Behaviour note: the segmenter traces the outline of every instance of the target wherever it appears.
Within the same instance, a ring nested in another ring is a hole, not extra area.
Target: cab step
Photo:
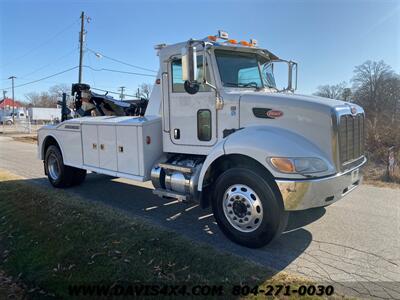
[[[162,198],[165,197],[174,198],[180,201],[185,202],[191,199],[190,198],[188,195],[181,194],[173,191],[169,191],[164,189],[155,189],[154,191],[153,189],[153,194],[154,194]]]

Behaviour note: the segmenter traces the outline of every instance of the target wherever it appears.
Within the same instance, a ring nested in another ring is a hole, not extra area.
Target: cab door
[[[179,145],[202,146],[209,147],[215,144],[217,140],[216,119],[216,109],[215,104],[216,100],[215,91],[207,86],[201,85],[199,90],[196,94],[192,95],[186,92],[184,88],[184,83],[182,80],[182,63],[181,58],[171,59],[169,66],[170,77],[169,84],[169,120],[170,138],[173,143]],[[197,60],[198,75],[200,80],[202,71],[203,57],[198,55]]]

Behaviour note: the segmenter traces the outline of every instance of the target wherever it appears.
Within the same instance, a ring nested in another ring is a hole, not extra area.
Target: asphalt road
[[[304,275],[317,281],[333,284],[335,288],[349,295],[365,298],[400,299],[400,189],[379,188],[371,186],[363,185],[345,198],[329,207],[300,212],[291,213],[288,226],[284,234],[269,246],[259,249],[249,249],[235,244],[226,239],[217,227],[210,210],[203,210],[194,203],[181,203],[156,197],[151,193],[152,185],[145,183],[138,186],[132,181],[112,178],[96,174],[89,174],[83,186],[68,189],[71,193],[75,193],[91,201],[98,201],[118,209],[129,215],[145,219],[150,222],[180,233],[188,238],[209,244],[216,248],[244,257],[271,268]],[[44,175],[42,162],[37,159],[36,145],[13,141],[9,138],[0,136],[0,168],[6,169],[36,183],[51,187]]]

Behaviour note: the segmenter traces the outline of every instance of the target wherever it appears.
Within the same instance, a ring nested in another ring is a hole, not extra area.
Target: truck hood
[[[240,128],[263,125],[285,129],[297,134],[306,139],[317,147],[325,158],[333,162],[336,158],[334,151],[333,143],[335,143],[336,135],[333,122],[336,109],[345,107],[350,111],[348,108],[350,104],[343,101],[324,98],[323,97],[309,96],[286,93],[244,92],[239,97]],[[273,118],[266,116],[268,110],[280,111],[283,115]]]
[[[306,95],[287,93],[253,92],[245,92],[240,94],[240,99],[241,103],[268,104],[272,106],[286,106],[307,107],[313,110],[316,109],[329,109],[345,105],[349,105],[349,103],[344,101],[316,96]]]

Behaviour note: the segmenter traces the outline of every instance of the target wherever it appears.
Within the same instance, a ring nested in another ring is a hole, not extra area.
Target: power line
[[[90,70],[91,75],[93,83],[94,83],[95,86],[96,84],[94,72],[93,70]],[[88,57],[89,65],[92,65],[91,60],[91,56],[89,55]]]
[[[49,66],[50,66],[59,61],[69,56],[74,53],[77,49],[77,47],[74,48],[64,55],[58,58],[52,62],[40,67],[36,69],[31,72],[19,77],[20,78],[24,79],[24,78],[37,72],[44,69]]]
[[[4,65],[3,64],[3,68],[11,64],[16,60],[19,60],[24,58],[33,52],[40,48],[46,44],[50,42],[69,29],[76,24],[78,20],[75,20],[75,21],[64,28],[58,32],[50,38],[46,40],[37,46],[32,48],[24,54],[20,56],[13,59],[10,59],[10,62]]]
[[[140,69],[146,71],[157,73],[157,71],[150,69],[142,67],[125,62],[114,58],[112,58],[103,54],[103,53],[96,51],[86,47],[86,49],[93,53],[94,54],[98,57],[103,57],[110,60],[135,68]]]
[[[86,65],[82,66],[90,69],[94,71],[104,71],[120,73],[135,75],[142,76],[152,77],[156,77],[156,75],[147,74],[141,73],[133,72],[118,70],[104,68],[98,69],[96,69],[90,66]]]
[[[91,87],[91,88],[89,89],[94,90],[105,92],[112,94],[120,95],[121,93],[116,92],[112,92],[107,90],[96,88]],[[136,96],[127,94],[124,94],[124,96],[135,97],[136,99]]]
[[[38,82],[57,76],[75,69],[79,67],[80,66],[77,66],[70,68],[59,72],[42,78],[25,83],[14,86],[14,88],[16,88],[24,86]],[[7,90],[12,88],[13,87],[9,87],[7,88],[3,88],[3,90]]]
[[[35,80],[21,84],[15,86],[14,88],[16,88],[24,86],[38,82],[54,77],[73,70],[78,68],[80,66],[75,66],[70,68],[51,75]],[[103,69],[105,68],[99,69],[95,69],[90,66],[85,65],[82,67],[88,68],[94,71],[105,71],[121,73],[133,75],[144,76],[152,77],[156,77],[155,75],[147,74],[132,72],[118,70],[110,69]],[[12,88],[10,87],[6,87],[8,88],[1,88],[4,90],[8,90]],[[131,96],[133,95],[128,95]]]

